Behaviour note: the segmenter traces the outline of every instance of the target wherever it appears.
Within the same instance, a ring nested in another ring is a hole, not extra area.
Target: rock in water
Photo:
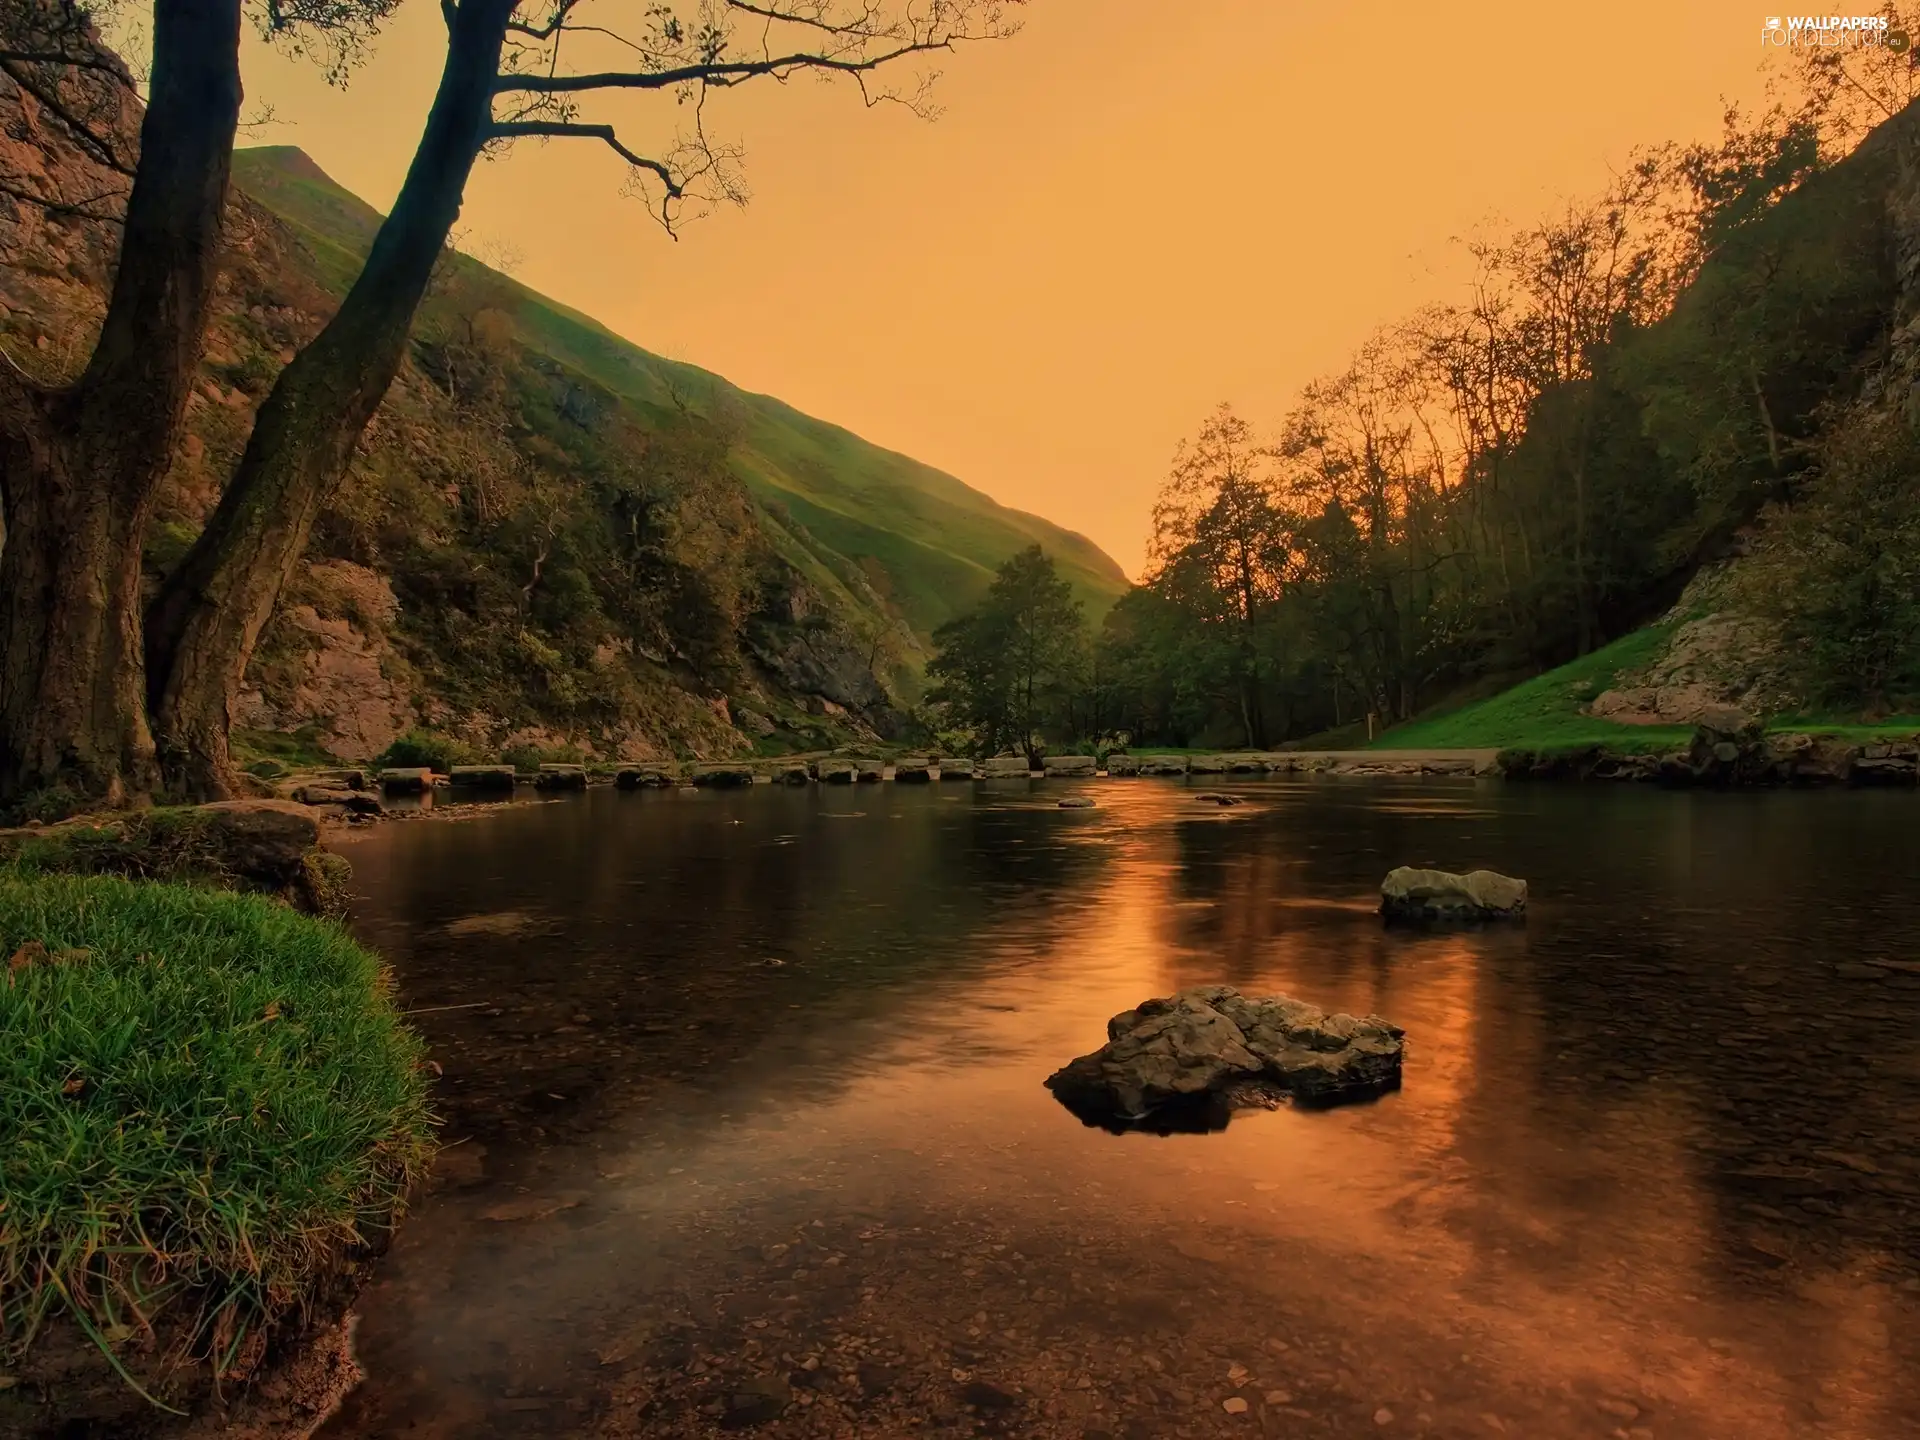
[[[1390,872],[1381,885],[1381,913],[1390,920],[1415,921],[1477,921],[1523,917],[1527,908],[1528,883],[1484,869],[1461,875],[1435,870],[1400,867]]]
[[[1324,1105],[1376,1096],[1399,1086],[1404,1031],[1381,1018],[1329,1013],[1283,995],[1254,1000],[1227,986],[1207,986],[1148,1001],[1108,1022],[1109,1043],[1055,1072],[1045,1082],[1058,1100],[1087,1123],[1116,1128],[1219,1129],[1234,1108],[1268,1103],[1284,1093],[1302,1103]]]

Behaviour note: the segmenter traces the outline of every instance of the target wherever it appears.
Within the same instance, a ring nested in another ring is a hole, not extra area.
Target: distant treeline
[[[1389,725],[1469,686],[1518,677],[1583,654],[1660,613],[1702,562],[1725,553],[1765,510],[1781,512],[1756,595],[1802,643],[1808,692],[1842,703],[1881,705],[1920,676],[1920,549],[1908,424],[1867,408],[1901,310],[1889,205],[1915,83],[1914,51],[1806,51],[1790,96],[1758,116],[1729,109],[1720,141],[1643,151],[1605,193],[1470,249],[1474,275],[1459,303],[1431,307],[1375,333],[1341,372],[1306,385],[1274,434],[1264,436],[1224,404],[1179,451],[1156,508],[1148,574],[1089,635],[1037,573],[1045,557],[1017,557],[979,613],[944,631],[935,671],[951,722],[986,746],[1126,734],[1138,742],[1271,745],[1375,717]],[[982,700],[1003,685],[980,667],[996,648],[1018,701]]]

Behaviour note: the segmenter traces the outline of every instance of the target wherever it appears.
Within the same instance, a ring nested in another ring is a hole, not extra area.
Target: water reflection
[[[1059,783],[626,795],[600,792],[475,823],[386,826],[356,847],[362,933],[392,956],[447,1075],[440,1103],[458,1147],[364,1307],[369,1381],[333,1433],[691,1435],[758,1425],[780,1435],[1353,1433],[1888,1437],[1903,1433],[1915,1404],[1920,978],[1907,796],[1676,796],[1614,789],[1235,780],[1248,803],[1216,812],[1163,781],[1093,784],[1094,810],[1058,810]],[[1220,1135],[1108,1137],[1058,1110],[1039,1082],[1144,996],[1211,981],[1391,1018],[1410,1032],[1403,1092],[1349,1111],[1243,1115]],[[1506,869],[1534,884],[1526,927],[1433,935],[1382,929],[1369,897],[1397,863]]]

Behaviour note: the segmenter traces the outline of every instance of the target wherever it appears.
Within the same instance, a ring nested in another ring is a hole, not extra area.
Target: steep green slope
[[[839,589],[856,573],[891,603],[924,642],[934,628],[983,592],[994,568],[1010,554],[1036,541],[1051,554],[1096,621],[1128,583],[1117,565],[1089,539],[1039,518],[1001,505],[952,477],[764,396],[742,391],[712,373],[650,354],[581,314],[466,260],[510,301],[518,339],[637,407],[641,413],[664,413],[679,403],[705,414],[725,413],[738,432],[734,468],[766,511],[775,545],[812,580]],[[377,211],[337,185],[297,147],[262,147],[238,152],[234,176],[247,193],[297,230],[323,276],[339,287],[349,282],[381,219]]]

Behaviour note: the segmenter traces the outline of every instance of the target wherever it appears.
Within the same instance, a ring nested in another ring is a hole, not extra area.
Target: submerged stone
[[[1461,875],[1435,870],[1400,867],[1390,872],[1381,885],[1381,913],[1390,920],[1415,921],[1475,921],[1523,917],[1527,908],[1528,882],[1481,869]]]
[[[1087,1123],[1119,1131],[1137,1129],[1220,1129],[1235,1109],[1271,1104],[1286,1095],[1304,1104],[1325,1105],[1373,1097],[1399,1087],[1404,1031],[1381,1018],[1327,1013],[1310,1004],[1280,995],[1255,1000],[1228,986],[1204,986],[1146,1002],[1108,1022],[1109,1043],[1053,1073],[1045,1083],[1059,1101]]]

